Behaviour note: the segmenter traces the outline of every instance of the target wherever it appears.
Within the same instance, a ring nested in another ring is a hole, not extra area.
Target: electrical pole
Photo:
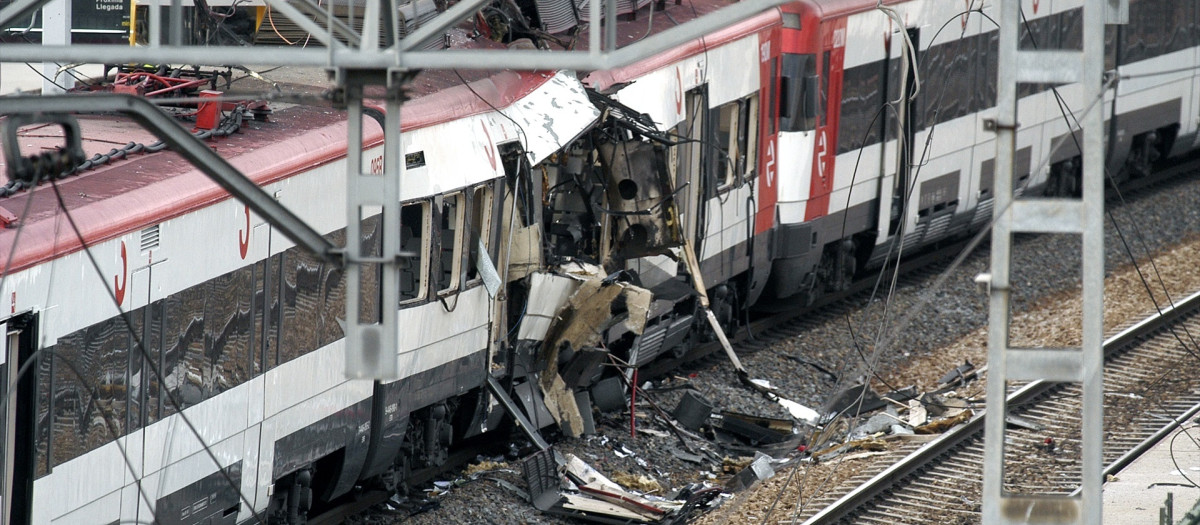
[[[992,236],[988,354],[987,419],[985,427],[983,518],[984,525],[1026,523],[1101,524],[1102,510],[1103,385],[1104,174],[1103,85],[1105,23],[1124,23],[1128,17],[1128,0],[1085,0],[1082,10],[1083,50],[1019,50],[1022,4],[1032,0],[1001,0],[997,101],[996,130],[995,221]],[[1081,445],[1082,479],[1078,496],[1040,495],[1008,495],[1003,490],[1007,382],[1036,380],[1082,383]],[[1082,237],[1082,346],[1078,348],[1010,348],[1011,251],[1016,233],[1076,234]],[[1082,198],[1014,198],[1014,161],[1018,128],[1017,89],[1019,83],[1078,84],[1088,108],[1081,117]]]

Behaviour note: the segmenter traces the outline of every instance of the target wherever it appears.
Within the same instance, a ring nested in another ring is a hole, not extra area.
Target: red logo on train
[[[250,212],[248,206],[244,206],[245,214],[245,235],[243,239],[243,230],[239,229],[238,233],[239,249],[240,256],[243,261],[246,257],[248,252],[248,247],[250,239]]]
[[[118,276],[114,276],[114,290],[116,302],[121,305],[125,296],[127,281],[127,254],[125,242],[121,240],[120,250],[120,254],[122,265],[122,273]],[[118,283],[118,277],[120,280]]]
[[[496,156],[490,135],[490,134],[485,123],[481,122],[481,126],[487,138],[486,144],[483,146],[485,154],[486,154],[492,169],[495,171],[497,166],[496,161]]]
[[[676,115],[682,114],[683,104],[683,88],[680,67],[676,66],[675,70],[677,79],[677,87],[675,96]]]

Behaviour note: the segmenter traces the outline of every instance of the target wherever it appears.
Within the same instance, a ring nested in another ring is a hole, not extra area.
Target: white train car
[[[364,221],[364,244],[399,234],[403,248],[416,254],[402,270],[400,305],[363,304],[364,312],[394,306],[400,310],[402,380],[381,384],[342,378],[344,285],[340,269],[298,249],[171,152],[137,154],[56,182],[65,205],[48,184],[0,198],[4,346],[0,352],[0,377],[5,377],[2,495],[11,523],[98,523],[157,520],[167,523],[303,522],[308,501],[327,502],[364,482],[393,486],[412,470],[440,465],[452,441],[494,428],[494,405],[481,387],[488,375],[517,380],[583,359],[585,347],[553,347],[546,340],[570,289],[565,262],[587,262],[650,293],[644,327],[624,323],[616,303],[591,345],[643,364],[705,335],[694,287],[701,283],[727,331],[751,305],[811,301],[913,249],[976,232],[991,219],[994,144],[983,124],[994,115],[997,37],[995,3],[905,1],[802,0],[776,8],[625,68],[594,72],[498,73],[464,86],[446,73],[425,73],[405,110],[401,232],[383,232],[374,218]],[[1097,106],[1108,119],[1108,171],[1117,179],[1143,175],[1156,161],[1200,147],[1200,7],[1191,2],[1131,0],[1131,24],[1110,29],[1108,59],[1118,80]],[[213,144],[218,152],[336,244],[344,244],[345,116],[325,108],[292,105]],[[1057,97],[1075,113],[1089,107],[1074,85],[1022,87],[1016,162],[1021,194],[1075,194],[1082,169]],[[1026,45],[1076,46],[1082,0],[1024,0]],[[619,21],[619,34],[633,39],[720,8],[723,0],[698,0],[656,7],[673,15]],[[82,119],[90,153],[153,140],[124,120],[105,116]],[[54,127],[25,128],[20,139],[26,151],[62,142]],[[491,262],[507,277],[503,293],[489,295],[479,274]],[[366,170],[383,170],[379,128],[370,128]],[[595,382],[582,366],[566,387],[581,393]],[[684,244],[696,247],[698,269],[685,263]],[[541,38],[538,34],[498,34],[494,39]]]
[[[397,235],[415,253],[402,278],[400,358],[405,377],[387,384],[344,379],[342,327],[345,285],[340,269],[298,248],[172,152],[137,154],[55,182],[64,206],[49,183],[0,200],[13,215],[0,234],[0,258],[8,262],[2,283],[7,305],[2,320],[8,332],[2,360],[7,379],[27,365],[20,385],[7,394],[4,497],[13,523],[233,523],[288,509],[271,501],[288,495],[329,499],[346,492],[358,481],[393,469],[413,413],[441,440],[450,415],[431,406],[481,388],[491,360],[494,299],[483,288],[476,263],[481,256],[495,261],[504,169],[499,155],[520,138],[518,152],[534,164],[562,147],[553,132],[572,137],[598,116],[571,73],[502,73],[478,80],[472,88],[457,86],[438,91],[434,100],[416,98],[406,111],[403,232],[382,232],[377,217],[365,220],[362,243],[378,244],[383,235]],[[291,106],[212,144],[223,156],[337,245],[344,243],[345,115],[323,107]],[[101,116],[80,119],[87,154],[104,153],[117,141],[154,142],[124,118]],[[24,127],[19,135],[24,152],[63,143],[56,127]],[[366,169],[382,170],[381,128],[369,126]],[[445,458],[440,446],[421,459],[432,465]],[[554,131],[533,125],[548,116],[558,117]],[[380,308],[372,298],[363,309]]]

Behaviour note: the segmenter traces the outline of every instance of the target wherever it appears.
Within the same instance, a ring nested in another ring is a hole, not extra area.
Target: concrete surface
[[[1134,524],[1158,524],[1160,509],[1164,504],[1168,493],[1173,493],[1174,523],[1178,521],[1200,498],[1200,490],[1192,482],[1200,483],[1200,427],[1191,422],[1183,431],[1177,431],[1162,440],[1150,451],[1133,462],[1104,485],[1103,494],[1104,507],[1103,514],[1105,524],[1119,525]]]

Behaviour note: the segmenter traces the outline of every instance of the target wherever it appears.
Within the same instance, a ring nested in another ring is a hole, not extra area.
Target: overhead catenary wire
[[[165,389],[166,397],[174,408],[181,421],[186,425],[208,455],[218,467],[225,479],[238,493],[242,503],[246,505],[248,511],[255,514],[254,506],[242,492],[240,485],[232,480],[195,426],[184,412],[183,407],[172,391]],[[67,207],[54,177],[47,177],[51,185],[57,204],[57,208],[62,211],[98,277],[104,282],[105,278],[91,249]],[[145,361],[143,365],[150,368],[160,384],[166,384],[160,370],[154,360],[150,358],[137,332],[112,291],[105,285],[109,297],[116,306],[119,313],[119,317],[134,340],[134,346]],[[5,270],[0,277],[0,290],[9,275],[11,266],[27,215],[32,206],[33,192],[31,191],[28,198],[5,265]],[[53,352],[40,345],[19,369],[15,381],[19,384],[20,380],[28,371],[31,364],[38,361],[41,354],[53,354]],[[111,426],[111,417],[104,417],[111,434],[132,475],[136,478],[140,474],[133,467],[115,429]],[[74,364],[62,356],[58,356],[71,370],[93,393],[97,390],[75,368]],[[7,405],[17,390],[11,384],[6,397],[0,401],[0,409]],[[149,508],[155,508],[146,495],[139,479],[137,483],[139,494]],[[256,516],[256,520],[261,523],[265,523],[261,516]]]
[[[953,269],[957,267],[961,260],[968,253],[973,250],[978,243],[981,239],[984,233],[990,231],[992,224],[989,224],[985,229],[981,230],[980,234],[975,237],[968,246],[961,252],[959,257],[951,264],[951,267],[946,270],[939,278],[938,282],[933,285],[930,289],[935,290],[941,287],[942,283],[944,283],[946,277]],[[1116,78],[1125,78],[1125,76],[1117,77],[1114,76],[1107,81],[1102,92],[1101,99],[1103,96],[1103,92],[1107,91],[1113,84]],[[1039,164],[1038,171],[1045,168],[1046,162],[1047,164],[1049,158],[1053,155],[1053,151],[1045,156]],[[895,331],[899,331],[903,329],[908,323],[906,319],[902,319],[900,324],[895,327]],[[1094,109],[1099,100],[1094,100],[1088,107],[1087,111],[1090,111]],[[1068,129],[1074,129],[1076,126],[1072,126],[1070,122],[1068,122]],[[1110,217],[1113,221],[1115,227],[1116,223],[1114,216],[1113,218],[1110,210]],[[1132,258],[1131,252],[1128,247],[1126,242],[1126,251],[1130,253]],[[1156,73],[1150,73],[1145,76],[1152,76]],[[872,368],[869,370],[874,374],[875,370]],[[1148,283],[1144,283],[1144,285],[1148,288]],[[1055,95],[1058,96],[1057,90],[1055,90]],[[910,315],[904,317],[909,318],[912,316]],[[1062,143],[1056,146],[1061,147]],[[1111,181],[1112,179],[1111,174],[1109,176]],[[1066,119],[1066,115],[1064,113],[1064,119]],[[880,350],[877,346],[877,352]],[[1183,342],[1179,341],[1182,346]],[[1136,259],[1134,263],[1136,267]],[[979,12],[983,14],[981,10]],[[987,17],[990,21],[990,17]],[[1176,336],[1177,340],[1178,338],[1177,334]],[[1186,350],[1186,345],[1184,345],[1184,346]],[[1122,242],[1125,243],[1124,239]],[[986,18],[986,13],[984,15]],[[1149,251],[1147,247],[1147,252]],[[922,308],[918,308],[918,310]],[[1160,281],[1161,283],[1161,276]],[[1061,102],[1061,96],[1060,99]],[[1123,234],[1122,237],[1123,240]],[[1140,269],[1139,272],[1140,275]],[[1165,290],[1165,284],[1164,287]]]

